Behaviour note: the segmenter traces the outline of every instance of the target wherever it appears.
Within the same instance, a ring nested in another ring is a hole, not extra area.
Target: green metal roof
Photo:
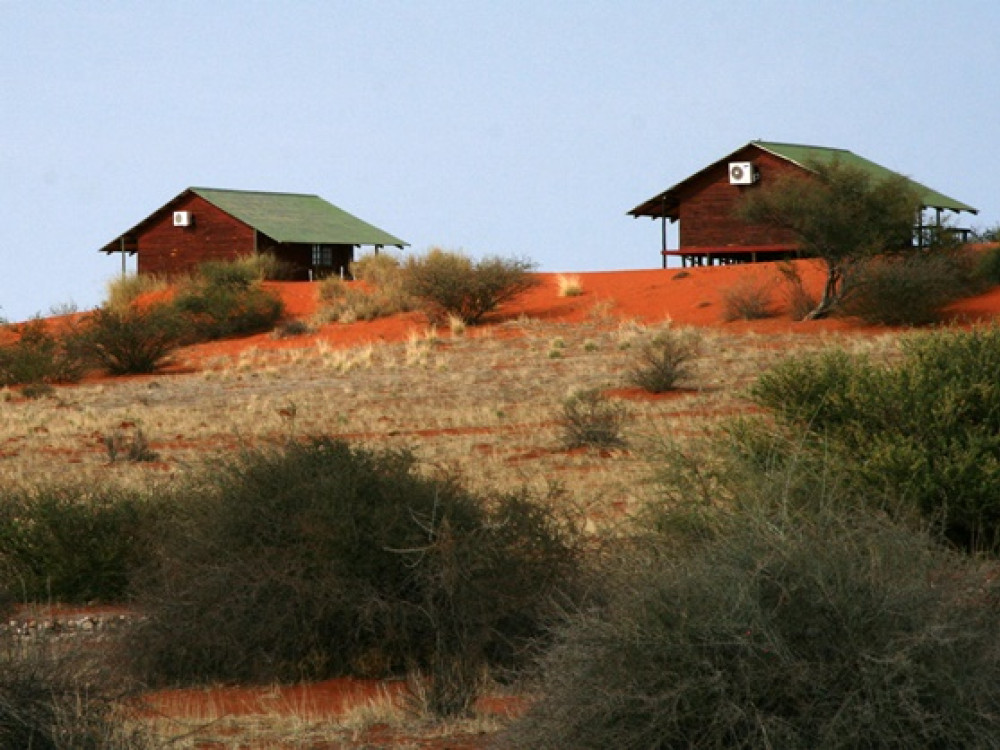
[[[836,160],[845,165],[850,165],[867,172],[877,179],[901,175],[845,149],[841,149],[804,145],[760,141],[756,140],[750,143],[808,169],[810,162],[828,163]],[[977,213],[977,209],[943,194],[903,175],[919,193],[925,207],[938,208],[959,212]]]
[[[771,142],[756,140],[748,143],[729,155],[713,163],[629,211],[632,216],[666,217],[673,221],[677,220],[681,196],[690,183],[716,167],[736,158],[747,158],[753,149],[765,150],[808,171],[810,161],[824,163],[836,160],[865,170],[878,179],[901,175],[845,149],[840,149],[806,145]],[[977,209],[903,176],[918,192],[925,207],[961,212],[979,213]]]
[[[278,242],[284,243],[404,246],[408,243],[358,218],[315,195],[231,190],[193,187],[191,191],[222,210]]]

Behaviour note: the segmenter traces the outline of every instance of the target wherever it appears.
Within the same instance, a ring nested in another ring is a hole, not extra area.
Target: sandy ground
[[[786,286],[775,264],[750,266],[574,273],[583,292],[573,297],[559,296],[559,274],[539,274],[540,284],[517,301],[502,308],[487,322],[495,327],[495,336],[516,335],[501,324],[523,318],[568,324],[602,319],[657,324],[669,320],[675,325],[716,328],[732,333],[803,334],[867,330],[848,318],[800,323],[792,320],[785,306]],[[148,695],[151,710],[165,719],[195,720],[200,715],[237,716],[286,710],[302,721],[319,721],[380,696],[399,696],[404,690],[402,683],[379,683],[344,678],[310,686],[169,691]],[[187,347],[170,368],[173,372],[194,372],[252,348],[262,351],[313,347],[320,341],[333,348],[348,348],[370,343],[403,341],[426,332],[429,325],[423,314],[411,313],[377,321],[326,325],[307,335],[281,340],[265,334]],[[455,731],[445,739],[401,734],[378,724],[359,735],[358,744],[313,742],[308,747],[408,747],[469,748],[485,746],[489,737]],[[776,315],[760,321],[724,321],[725,295],[731,289],[748,284],[769,289]],[[287,317],[309,321],[316,312],[318,285],[304,282],[268,283],[285,301]],[[1000,288],[954,305],[949,312],[950,321],[963,325],[993,320],[1000,315]],[[823,267],[815,262],[800,261],[796,264],[808,290],[818,291],[823,281]],[[484,711],[502,714],[517,707],[517,702],[499,698],[483,704]]]

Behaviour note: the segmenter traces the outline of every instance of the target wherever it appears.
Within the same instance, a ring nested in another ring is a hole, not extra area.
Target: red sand
[[[524,317],[551,322],[578,323],[592,317],[623,320],[633,319],[648,325],[668,321],[681,326],[714,327],[735,332],[779,333],[813,333],[821,331],[883,329],[860,326],[856,320],[837,318],[819,321],[792,321],[784,302],[788,287],[775,263],[749,265],[575,273],[583,293],[573,297],[559,297],[559,274],[537,274],[542,283],[486,320],[491,325]],[[267,350],[307,347],[320,340],[337,348],[382,342],[399,342],[428,328],[426,317],[418,312],[382,319],[345,324],[329,323],[314,333],[276,340],[268,333],[187,347],[180,358],[185,363],[168,369],[174,372],[200,368],[214,358],[232,356],[250,347]],[[759,320],[726,322],[724,316],[726,292],[740,285],[762,286],[770,291],[776,316]],[[280,295],[286,305],[286,318],[308,321],[319,307],[317,282],[268,282],[265,286]],[[1000,317],[1000,286],[989,293],[958,302],[949,309],[947,319],[960,324],[990,321]],[[796,266],[808,290],[818,294],[824,279],[824,266],[817,261],[796,261]],[[64,319],[52,317],[48,322],[59,326]],[[9,328],[2,335],[15,336]]]
[[[504,306],[485,322],[495,324],[526,317],[551,322],[578,323],[595,316],[623,320],[632,319],[645,323],[657,323],[669,320],[679,325],[723,327],[728,330],[765,332],[839,330],[858,327],[850,321],[839,319],[810,322],[793,322],[784,311],[782,277],[774,263],[741,266],[578,273],[568,274],[579,279],[583,294],[572,297],[559,297],[559,274],[538,274],[541,283],[517,300]],[[267,334],[196,345],[184,350],[184,358],[190,367],[219,356],[232,356],[249,347],[267,350],[305,347],[320,340],[339,348],[381,342],[403,341],[414,332],[421,332],[429,326],[426,317],[418,312],[389,318],[345,324],[329,323],[316,333],[276,340]],[[734,286],[747,283],[763,285],[771,290],[778,315],[764,320],[727,322],[723,320],[725,292]],[[306,282],[269,282],[266,286],[280,295],[286,304],[287,317],[308,320],[318,309],[318,284]],[[817,263],[801,261],[797,264],[808,288],[818,290],[823,278],[823,269]],[[991,302],[1000,311],[999,296]]]
[[[578,323],[596,316],[624,320],[632,319],[649,324],[669,321],[682,326],[714,327],[735,332],[750,331],[761,333],[811,332],[868,328],[851,319],[837,318],[819,321],[792,321],[784,304],[788,287],[775,263],[751,265],[577,273],[566,275],[578,278],[583,293],[573,297],[559,297],[559,274],[538,274],[541,284],[513,302],[504,306],[486,322],[497,324],[523,317],[553,322]],[[264,335],[196,347],[197,354],[222,353],[253,345],[263,349],[301,346],[318,338],[338,347],[371,342],[404,340],[413,332],[427,328],[426,318],[417,312],[391,318],[350,324],[329,324],[316,334],[277,341]],[[725,322],[724,317],[726,292],[740,285],[762,286],[770,291],[776,316],[760,320]],[[267,285],[283,297],[289,317],[307,319],[317,310],[317,285],[304,282],[275,282]],[[948,316],[952,321],[968,323],[992,320],[1000,316],[1000,287],[990,292],[953,305]],[[808,290],[818,294],[825,277],[825,267],[816,261],[797,261],[796,266]]]

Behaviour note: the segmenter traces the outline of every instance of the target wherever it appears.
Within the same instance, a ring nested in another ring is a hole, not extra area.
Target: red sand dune
[[[810,322],[793,321],[786,308],[788,287],[776,263],[748,265],[572,273],[565,275],[578,278],[583,294],[571,297],[559,297],[559,274],[539,273],[540,285],[504,307],[486,321],[494,324],[525,317],[552,322],[575,323],[592,316],[625,320],[632,319],[649,324],[671,321],[680,326],[717,327],[734,332],[749,331],[761,333],[808,332],[863,329],[856,320],[840,318]],[[337,347],[402,340],[429,327],[425,316],[417,312],[377,320],[325,325],[316,333],[279,340],[265,334],[190,346],[183,353],[187,368],[216,357],[236,354],[250,346],[265,350],[303,347],[320,340]],[[776,316],[754,321],[724,321],[726,292],[741,285],[762,286],[770,291]],[[281,295],[286,307],[286,318],[308,320],[319,309],[317,282],[266,282],[266,287]],[[947,318],[954,323],[966,324],[993,320],[1000,316],[1000,286],[991,292],[958,302],[949,309]],[[807,289],[819,293],[826,273],[820,262],[803,260],[794,263]],[[0,333],[8,341],[17,336],[8,329]],[[64,319],[51,318],[51,325],[61,325]]]
[[[551,322],[576,323],[595,315],[650,324],[669,321],[682,326],[717,327],[735,332],[784,333],[865,329],[856,320],[837,318],[819,321],[793,321],[788,312],[785,298],[789,289],[776,263],[749,265],[575,273],[566,275],[578,278],[583,294],[571,297],[559,296],[559,274],[549,273],[538,274],[541,284],[501,309],[486,322],[495,324],[526,317]],[[390,318],[346,324],[331,324],[310,335],[279,340],[264,334],[228,341],[198,345],[187,350],[190,361],[236,353],[251,345],[263,350],[300,347],[320,339],[337,348],[384,341],[401,341],[429,326],[424,314],[410,313]],[[724,321],[726,292],[741,285],[762,286],[770,291],[776,316],[752,321]],[[308,320],[318,309],[318,284],[303,282],[271,282],[266,285],[284,299],[288,317]],[[948,317],[958,323],[982,322],[1000,317],[1000,287],[988,293],[953,304]],[[813,261],[797,261],[795,265],[807,289],[818,294],[826,275],[823,264]]]

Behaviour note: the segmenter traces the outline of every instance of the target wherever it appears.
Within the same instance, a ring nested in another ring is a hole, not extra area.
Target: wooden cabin
[[[336,274],[346,276],[356,248],[369,245],[377,250],[386,246],[405,247],[406,242],[356,217],[315,195],[231,190],[192,187],[187,189],[102,248],[105,253],[122,253],[123,269],[125,255],[136,255],[138,274],[171,275],[186,272],[207,261],[225,261],[256,253],[270,253],[289,266],[292,279],[309,280]]]
[[[682,266],[755,262],[790,258],[796,255],[795,237],[787,230],[745,223],[736,214],[737,203],[745,192],[753,190],[785,171],[794,170],[810,173],[809,164],[836,161],[863,169],[879,179],[895,174],[886,168],[843,149],[759,141],[753,141],[628,211],[633,218],[643,216],[661,220],[661,251],[663,267],[667,267],[668,257],[680,257]],[[934,220],[940,226],[943,211],[978,213],[974,208],[910,180],[922,198],[924,210],[934,211]],[[669,248],[667,241],[667,221],[678,224],[678,248]]]

